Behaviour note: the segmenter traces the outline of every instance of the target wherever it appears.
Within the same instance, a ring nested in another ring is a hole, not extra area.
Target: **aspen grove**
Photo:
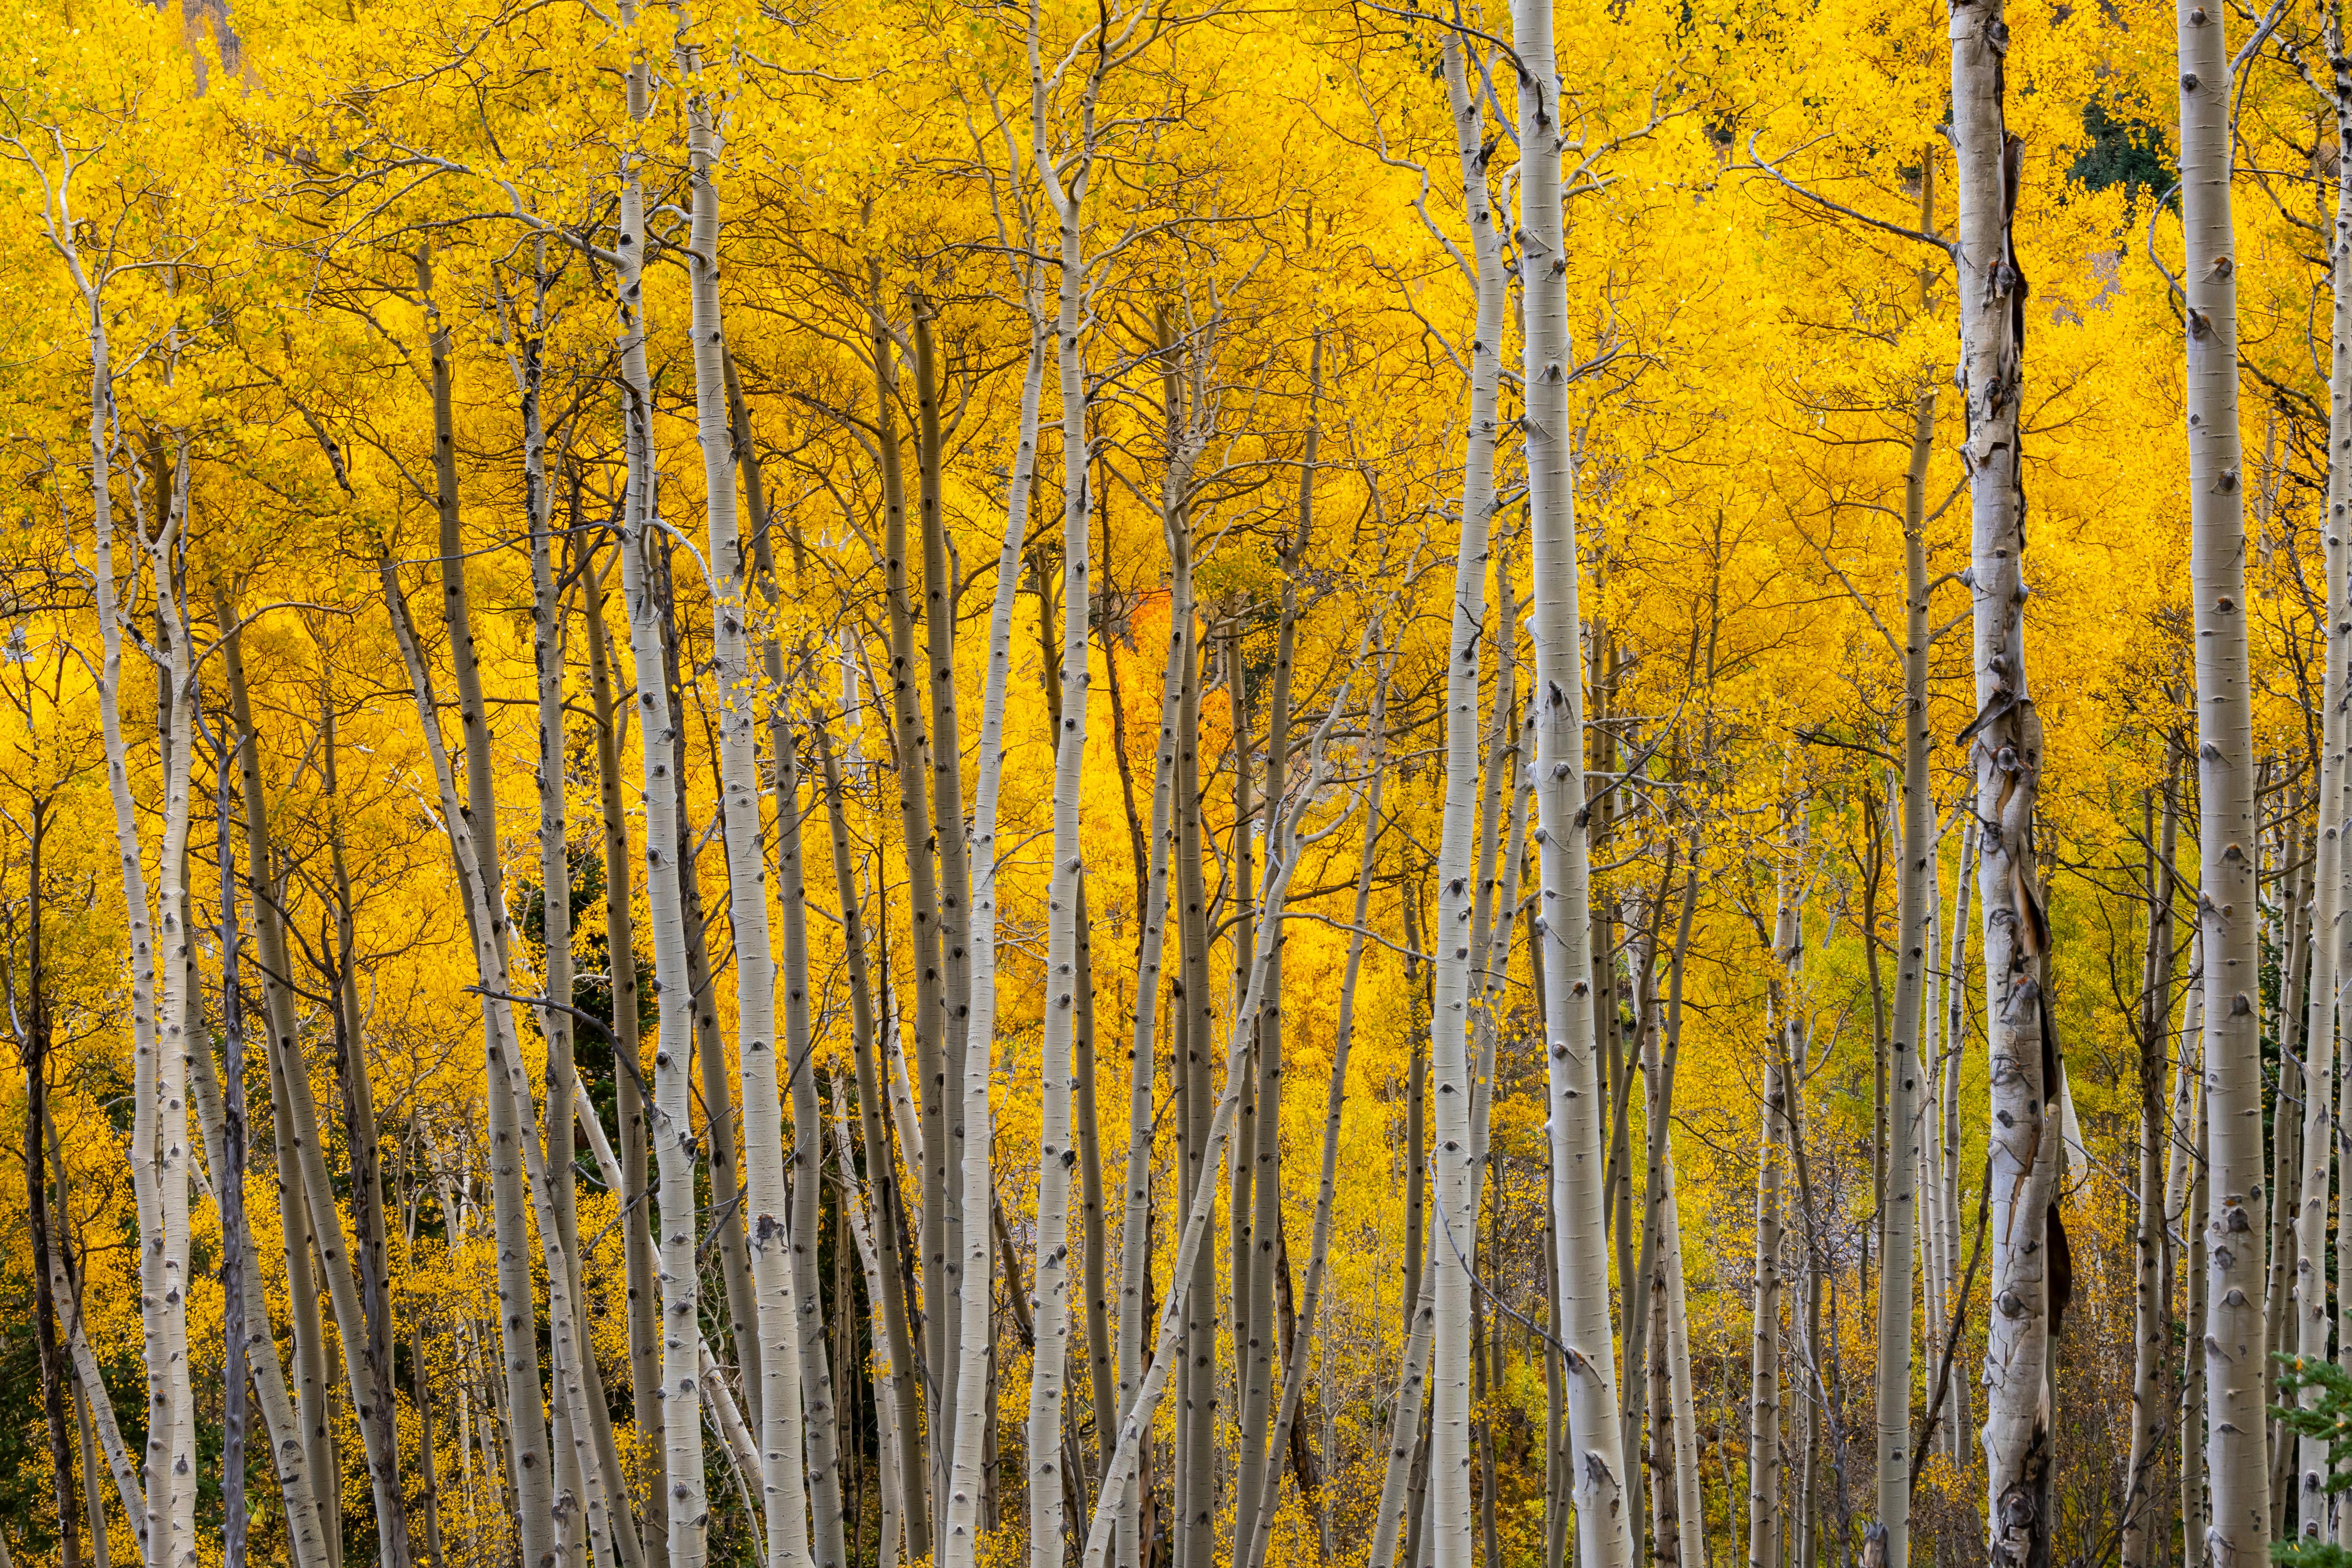
[[[2352,54],[2340,0],[26,0],[0,55],[0,1568],[2336,1568],[2351,1560],[2352,1212]]]

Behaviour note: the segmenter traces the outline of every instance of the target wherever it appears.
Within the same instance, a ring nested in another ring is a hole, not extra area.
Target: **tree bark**
[[[2263,1552],[2271,1537],[2261,1370],[2267,1365],[2266,1325],[2261,1296],[2262,1240],[2267,1231],[2261,1112],[2256,829],[2238,398],[2238,342],[2231,206],[2232,70],[2221,14],[2187,4],[2179,9],[2180,159],[2187,332],[2186,382],[2199,760],[2200,921],[2206,984],[2205,1058],[2210,1184],[2201,1265],[2208,1278],[2202,1332],[2211,1416],[2204,1450],[2212,1489],[2210,1558],[2219,1563]]]

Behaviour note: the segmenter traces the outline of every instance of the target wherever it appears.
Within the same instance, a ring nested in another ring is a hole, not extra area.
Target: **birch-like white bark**
[[[2340,988],[2352,973],[2352,931],[2347,931],[2344,832],[2347,744],[2352,744],[2352,728],[2342,710],[2352,679],[2352,562],[2347,562],[2347,510],[2352,508],[2352,62],[2347,61],[2340,7],[2329,8],[2326,26],[2338,156],[2336,201],[2331,247],[2332,310],[2326,509],[2322,531],[2327,589],[2327,637],[2323,687],[2325,747],[2317,808],[2319,849],[2309,1021],[2303,1217],[2298,1226],[2298,1354],[2307,1361],[2325,1361],[2329,1353],[2327,1226],[2331,1154],[2336,1151],[2337,1103],[2352,1106],[2338,1089],[2352,1090],[2352,1049],[2343,1050],[2344,1067],[2335,1065]],[[2328,1540],[2333,1510],[2322,1480],[2328,1463],[2327,1445],[2305,1437],[2299,1447],[2299,1527],[2305,1540]],[[2341,1225],[2337,1240],[2339,1296],[2352,1300],[2342,1267],[2352,1260],[2352,1225]],[[2352,1331],[2343,1334],[2338,1353],[2352,1357]],[[2303,1400],[2314,1403],[2317,1391],[2305,1390]]]
[[[1431,1055],[1435,1123],[1432,1184],[1435,1297],[1430,1469],[1436,1568],[1471,1568],[1473,1534],[1470,1490],[1470,1249],[1476,1226],[1476,1182],[1471,1123],[1472,1076],[1468,1055],[1472,975],[1474,874],[1481,726],[1480,682],[1486,614],[1486,595],[1505,290],[1496,229],[1486,184],[1481,115],[1468,85],[1459,37],[1449,31],[1442,44],[1465,199],[1477,265],[1477,302],[1446,683],[1445,780],[1437,872],[1440,902],[1435,922]]]
[[[2179,110],[2191,584],[2196,654],[2200,930],[2206,985],[2205,1078],[2210,1144],[2209,1215],[2201,1244],[2208,1294],[2202,1331],[2210,1414],[2204,1448],[2211,1491],[2210,1539],[2199,1548],[2217,1568],[2262,1554],[2272,1536],[2263,1389],[2267,1350],[2262,1280],[2267,1226],[2257,1008],[2261,960],[2257,936],[2255,789],[2238,399],[2239,364],[2231,196],[2232,71],[2222,11],[2183,0],[2179,15]]]
[[[1583,683],[1569,380],[1571,368],[1561,163],[1565,140],[1549,0],[1513,0],[1514,40],[1522,75],[1518,96],[1526,455],[1534,571],[1538,800],[1539,819],[1542,963],[1549,1003],[1546,1015],[1550,1175],[1556,1217],[1571,1486],[1578,1517],[1577,1544],[1581,1568],[1632,1568],[1633,1545],[1620,1419],[1602,1184],[1602,1100],[1593,1026],[1588,846],[1585,829]]]
[[[1012,626],[1035,461],[1046,357],[1053,335],[1041,309],[1042,277],[1034,271],[1024,291],[1031,328],[992,608],[969,872],[971,896],[968,964],[956,966],[970,991],[953,1008],[961,1016],[962,1164],[955,1173],[962,1187],[957,1212],[970,1219],[957,1233],[964,1250],[961,1277],[971,1281],[990,1279],[991,1227],[979,1218],[991,1212],[993,1129],[989,1087],[994,1068],[999,859],[996,836],[1011,668]],[[942,1568],[971,1568],[977,1549],[987,1396],[988,1357],[968,1352],[958,1359],[949,1490],[942,1528]],[[985,1289],[962,1291],[957,1344],[975,1348],[990,1342],[992,1293]],[[1076,941],[1073,919],[1065,914],[1048,933],[1069,927],[1072,945]],[[1084,700],[1083,646],[1076,690]]]
[[[1908,1568],[1911,1485],[1912,1261],[1916,1198],[1916,1102],[1922,1078],[1923,994],[1933,949],[1928,936],[1932,860],[1936,851],[1928,767],[1932,739],[1927,714],[1930,592],[1924,535],[1927,469],[1933,436],[1934,394],[1930,389],[1917,397],[1911,465],[1906,480],[1905,525],[1906,587],[1904,769],[1897,895],[1898,964],[1887,1068],[1886,1190],[1882,1217],[1876,1344],[1876,1489],[1879,1522],[1886,1531],[1885,1568]]]
[[[618,343],[627,477],[620,545],[624,594],[635,668],[644,782],[646,899],[655,957],[658,1025],[651,1127],[658,1170],[656,1224],[662,1298],[661,1384],[680,1412],[697,1405],[700,1385],[694,1144],[690,1121],[691,1003],[678,866],[679,782],[671,772],[675,725],[665,684],[661,619],[646,555],[656,523],[652,385],[646,353],[643,289],[646,234],[639,153],[625,156],[617,235]],[[669,1568],[704,1568],[707,1521],[700,1421],[682,1416],[663,1422]],[[647,62],[641,52],[633,57],[626,82],[631,118],[641,124],[647,114]],[[634,26],[638,7],[625,3],[621,19]]]
[[[1056,752],[1043,1030],[1034,1358],[1028,1414],[1029,1542],[1032,1568],[1060,1568],[1065,1550],[1062,1404],[1066,1371],[1069,1282],[1068,1188],[1076,1152],[1070,1147],[1071,1045],[1075,1011],[1077,889],[1083,868],[1080,816],[1088,692],[1087,627],[1091,606],[1089,475],[1091,468],[1083,346],[1086,272],[1081,224],[1093,165],[1093,108],[1101,68],[1087,80],[1076,163],[1058,162],[1050,147],[1047,87],[1038,47],[1035,0],[1030,10],[1033,159],[1056,223],[1061,260],[1057,352],[1063,429],[1064,687]]]
[[[817,1568],[839,1568],[844,1560],[837,1464],[830,1419],[806,1422],[793,1245],[796,1215],[788,1198],[775,1010],[776,971],[770,925],[756,728],[759,688],[751,665],[749,563],[740,524],[736,448],[728,399],[718,260],[721,222],[716,174],[723,151],[716,105],[701,84],[698,52],[684,48],[680,66],[696,86],[687,107],[691,195],[689,270],[698,438],[703,461],[707,527],[705,567],[713,574],[712,651],[721,705],[718,741],[730,914],[736,952],[737,1042],[743,1119],[751,1268],[759,1347],[758,1470],[770,1568],[789,1568],[796,1542],[803,1563],[813,1547]],[[797,1206],[814,1218],[815,1183],[808,1180]],[[813,1532],[803,1516],[812,1499],[816,1502]],[[796,832],[793,822],[779,820],[777,834]],[[816,1402],[829,1418],[829,1392]]]

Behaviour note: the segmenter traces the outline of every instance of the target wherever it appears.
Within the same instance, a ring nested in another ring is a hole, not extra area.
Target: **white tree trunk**
[[[1911,1480],[1910,1425],[1913,1316],[1912,1268],[1916,1175],[1916,1101],[1922,1078],[1923,995],[1932,950],[1928,934],[1935,837],[1929,775],[1930,731],[1927,706],[1930,594],[1924,535],[1925,480],[1933,432],[1934,394],[1927,390],[1918,398],[1912,464],[1907,482],[1905,536],[1906,568],[1903,800],[1898,876],[1898,968],[1888,1060],[1886,1187],[1882,1213],[1876,1348],[1877,1496],[1879,1521],[1886,1531],[1885,1568],[1908,1568]]]
[[[962,1166],[955,1174],[962,1185],[960,1212],[971,1221],[961,1227],[963,1279],[990,1279],[992,1169],[993,1128],[989,1089],[994,1065],[999,865],[996,835],[1011,668],[1012,622],[1026,533],[1050,331],[1043,315],[1039,281],[1034,272],[1025,290],[1031,330],[991,616],[970,869],[971,898],[967,996],[955,1006],[962,1015]],[[971,1568],[977,1547],[987,1400],[987,1356],[976,1350],[990,1343],[992,1291],[975,1289],[961,1293],[958,1345],[976,1348],[958,1360],[949,1491],[942,1528],[942,1568]],[[1149,1042],[1139,1045],[1139,1059],[1149,1061]]]
[[[1583,689],[1569,379],[1571,369],[1561,166],[1563,124],[1549,0],[1514,0],[1514,41],[1519,58],[1520,229],[1525,300],[1526,457],[1534,560],[1536,681],[1543,967],[1548,995],[1549,1135],[1559,1272],[1570,1468],[1581,1568],[1631,1568],[1632,1542],[1620,1421],[1602,1188],[1601,1081],[1593,1032],[1588,847],[1584,827]]]
[[[1033,1568],[1057,1568],[1064,1559],[1064,1489],[1061,1412],[1066,1358],[1068,1277],[1067,1194],[1076,1152],[1070,1148],[1071,1038],[1075,1016],[1076,914],[1082,858],[1080,812],[1088,686],[1087,628],[1091,604],[1089,464],[1084,356],[1079,339],[1085,306],[1085,269],[1081,223],[1090,174],[1093,81],[1089,83],[1078,159],[1065,187],[1048,139],[1046,95],[1037,62],[1035,10],[1031,16],[1034,159],[1056,220],[1061,255],[1058,342],[1064,462],[1064,627],[1062,724],[1057,739],[1043,1028],[1034,1360],[1028,1416],[1030,1557]]]
[[[2199,1548],[2215,1568],[2260,1556],[2271,1538],[2263,1388],[2267,1350],[2262,1282],[2266,1225],[2258,1028],[2257,844],[2238,400],[2238,345],[2231,200],[2232,72],[2221,12],[2185,0],[2179,10],[2180,158],[2187,331],[2186,369],[2200,797],[2200,918],[2207,995],[2204,1049],[2210,1149],[2210,1193],[2201,1261],[2209,1278],[2203,1332],[2210,1415],[2205,1451],[2211,1489],[2211,1538]]]
[[[1475,1166],[1470,1120],[1473,1086],[1469,1050],[1475,845],[1481,726],[1480,694],[1487,563],[1505,289],[1496,230],[1486,185],[1481,118],[1470,90],[1459,38],[1449,31],[1443,40],[1444,68],[1456,130],[1459,166],[1476,260],[1477,304],[1447,667],[1444,792],[1437,872],[1440,902],[1435,924],[1431,1048],[1436,1126],[1432,1183],[1435,1295],[1431,1466],[1436,1568],[1471,1568],[1473,1537],[1470,1493],[1470,1259],[1477,1221]]]

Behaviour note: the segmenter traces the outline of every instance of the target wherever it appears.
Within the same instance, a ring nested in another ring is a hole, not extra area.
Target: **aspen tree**
[[[2060,1141],[2047,1131],[2046,1107],[2057,1090],[2045,1070],[2044,963],[2049,930],[2034,870],[2034,811],[2043,759],[2040,721],[2028,684],[2025,659],[2021,461],[2019,456],[2023,288],[2010,233],[2021,149],[2004,130],[2004,62],[2009,33],[2002,0],[1956,0],[1949,9],[1958,219],[1954,252],[1961,310],[1961,372],[1972,516],[1971,571],[1978,715],[1964,732],[1975,777],[1990,1063],[1992,1252],[1985,1377],[1988,1403],[1985,1434],[1991,1559],[1997,1568],[2018,1568],[2044,1555],[2053,1435],[2047,1402],[2050,1322],[2048,1224]]]
[[[996,835],[1005,742],[1003,730],[1011,678],[1012,622],[1028,525],[1046,360],[1054,335],[1042,307],[1042,268],[1024,279],[1024,300],[1030,326],[1016,437],[1005,493],[1005,518],[990,621],[971,858],[971,914],[968,994],[955,1007],[961,1017],[962,1159],[956,1177],[961,1183],[964,1280],[990,1279],[990,1226],[971,1218],[988,1213],[994,1197],[990,1177],[994,1139],[989,1088],[995,1058],[999,862]],[[987,1357],[966,1352],[953,1364],[958,1383],[943,1535],[943,1568],[971,1568],[977,1542]],[[978,1347],[991,1340],[991,1290],[974,1288],[961,1295],[957,1344]],[[925,505],[936,513],[937,497],[927,493]],[[927,440],[936,443],[936,410]],[[1083,701],[1083,668],[1076,687]],[[927,517],[927,534],[937,523]],[[944,592],[933,603],[945,606]]]
[[[1522,252],[1526,455],[1535,584],[1536,725],[1542,942],[1539,956],[1551,1005],[1546,1014],[1549,1145],[1562,1312],[1569,1440],[1581,1568],[1630,1568],[1632,1547],[1617,1388],[1601,1178],[1601,1079],[1589,1005],[1595,981],[1589,921],[1589,869],[1584,822],[1582,649],[1579,636],[1579,567],[1568,382],[1571,370],[1561,163],[1565,137],[1549,6],[1536,0],[1515,0],[1513,42],[1519,60],[1520,247]]]
[[[582,574],[586,602],[585,647],[595,722],[605,891],[605,942],[615,1051],[615,1097],[621,1148],[625,1273],[632,1405],[637,1436],[661,1453],[664,1442],[657,1301],[659,1287],[646,1196],[649,1189],[641,1035],[628,837],[624,811],[620,737],[604,622],[604,583],[613,563],[599,566],[592,559]],[[644,1553],[651,1568],[665,1568],[668,1543],[667,1484],[657,1479],[646,1488],[642,1530]]]
[[[2145,1568],[2155,1546],[2155,1471],[2170,1423],[2161,1369],[2172,1335],[2169,1287],[2172,1254],[2164,1193],[2164,1153],[2167,1132],[2164,1073],[2169,1053],[2174,889],[2172,873],[2179,816],[2175,768],[2166,778],[2160,831],[2153,834],[2146,879],[2148,912],[2138,1025],[2141,1036],[2137,1186],[2133,1404],[2132,1436],[2126,1469],[2119,1557],[2125,1568]],[[2155,816],[2152,803],[2144,803],[2144,818]]]
[[[632,146],[624,153],[615,258],[618,343],[627,477],[619,541],[625,604],[635,670],[644,780],[646,896],[655,957],[658,1018],[651,1130],[659,1170],[656,1222],[662,1299],[662,1388],[683,1404],[698,1404],[701,1386],[694,1163],[688,1060],[692,1028],[680,870],[674,858],[679,839],[679,782],[674,772],[674,719],[664,679],[660,616],[647,557],[658,522],[655,493],[652,391],[643,301],[645,215],[639,152]],[[700,1423],[683,1417],[664,1422],[669,1568],[702,1568],[706,1552],[706,1514]],[[647,114],[647,62],[641,51],[633,54],[625,87],[632,122],[641,127]],[[634,26],[637,8],[625,4],[621,19]]]
[[[1027,1425],[1030,1552],[1033,1568],[1057,1568],[1064,1553],[1062,1401],[1066,1356],[1068,1272],[1066,1233],[1070,1171],[1076,1156],[1069,1145],[1070,1047],[1075,1002],[1077,893],[1083,868],[1079,813],[1088,696],[1087,625],[1092,592],[1089,561],[1092,507],[1085,354],[1080,337],[1088,291],[1082,224],[1096,156],[1096,106],[1105,75],[1147,13],[1139,7],[1121,18],[1103,17],[1094,61],[1079,95],[1077,136],[1066,155],[1056,157],[1050,138],[1049,104],[1061,68],[1049,78],[1039,51],[1039,10],[1032,0],[1027,36],[1033,162],[1059,235],[1058,321],[1055,331],[1063,433],[1064,685],[1053,792],[1054,819],[1042,1041],[1034,1347]],[[1247,1014],[1242,1013],[1233,1026],[1245,1033]],[[1097,1500],[1097,1531],[1108,1522]]]
[[[1666,1291],[1666,1357],[1669,1369],[1674,1434],[1679,1568],[1706,1568],[1706,1517],[1697,1443],[1697,1425],[1689,1343],[1681,1229],[1675,1191],[1675,1170],[1670,1145],[1664,1173],[1665,1194],[1662,1212],[1663,1256]]]
[[[2259,1285],[2266,1223],[2256,1004],[2260,967],[2256,926],[2256,832],[2238,399],[2238,343],[2230,183],[2232,142],[2230,98],[2234,71],[2221,16],[2189,0],[2179,9],[2180,116],[2192,589],[2196,637],[2200,826],[2200,920],[2206,994],[2204,1053],[2210,1147],[2209,1215],[2201,1239],[2207,1298],[2201,1331],[2211,1413],[2204,1447],[2212,1492],[2210,1538],[2199,1550],[2216,1564],[2264,1550],[2271,1534],[2262,1391],[2268,1348]],[[2266,21],[2243,51],[2250,56],[2272,23]]]
[[[1778,1568],[1780,1562],[1782,1468],[1780,1458],[1780,1294],[1782,1289],[1783,1169],[1790,1139],[1787,1102],[1791,1089],[1781,1065],[1791,1056],[1776,1042],[1766,1068],[1758,1161],[1752,1322],[1748,1427],[1748,1559],[1750,1568]],[[1802,948],[1801,908],[1790,896],[1785,871],[1773,928],[1771,962],[1787,978],[1768,982],[1768,1029],[1795,1026],[1787,1019],[1796,1004],[1792,983]]]
[[[971,1131],[961,1118],[944,1113],[950,1098],[963,1093],[969,1025],[972,880],[966,841],[956,675],[956,595],[942,514],[943,448],[933,308],[919,290],[910,309],[917,402],[918,503],[924,566],[924,619],[932,822],[937,853],[938,936],[940,962],[940,1078],[926,1092],[936,1090],[945,1119],[945,1144],[939,1155],[941,1226],[938,1312],[944,1325],[943,1367],[961,1367],[963,1323],[961,1311],[946,1309],[961,1293],[967,1223],[980,1226],[984,1256],[986,1224],[968,1215],[961,1188],[964,1146]],[[941,1432],[955,1430],[953,1403]],[[942,1397],[961,1398],[961,1392],[942,1386]],[[944,1468],[952,1456],[942,1451],[936,1461]]]
[[[776,975],[770,926],[757,752],[755,681],[747,622],[751,573],[738,510],[738,447],[729,399],[718,266],[720,229],[717,169],[724,150],[696,45],[681,45],[681,68],[697,84],[687,106],[692,190],[690,279],[697,426],[705,479],[708,570],[712,576],[714,662],[722,703],[719,750],[730,919],[736,948],[739,1055],[750,1206],[748,1226],[759,1345],[758,1467],[770,1563],[787,1568],[787,1552],[814,1552],[817,1568],[840,1568],[845,1562],[835,1439],[820,1323],[796,1299],[814,1286],[814,1225],[818,1191],[814,1171],[805,1172],[797,1203],[788,1202],[775,1012]],[[787,928],[798,911],[796,876],[781,889]],[[805,1043],[790,1041],[796,1049],[784,1075],[807,1071]],[[814,1103],[795,1120],[804,1139],[814,1131]],[[793,817],[780,814],[774,831],[797,838]],[[796,1000],[804,994],[804,950],[798,977],[788,981]],[[797,849],[788,845],[779,854],[796,874]],[[774,759],[781,776],[792,770],[788,752]],[[722,1103],[708,1110],[714,1121],[728,1114]],[[814,1501],[814,1531],[803,1519]]]
[[[1387,766],[1386,697],[1392,657],[1384,653],[1370,709],[1368,758],[1370,779],[1351,927],[1336,1019],[1315,1222],[1298,1317],[1298,1335],[1285,1357],[1285,1375],[1270,1451],[1278,1455],[1291,1438],[1306,1380],[1307,1362],[1318,1321],[1331,1227],[1348,1065],[1353,1039],[1357,986],[1369,919]],[[1264,1562],[1279,1495],[1280,1466],[1268,1464],[1264,1472],[1259,1497],[1251,1507],[1252,1532],[1240,1540],[1234,1561],[1243,1568],[1259,1568]]]
[[[2326,12],[2325,34],[2332,71],[2330,100],[2337,149],[2337,182],[2330,254],[2331,318],[2326,505],[2322,534],[2327,589],[2322,767],[2318,793],[2314,968],[2311,981],[2302,1212],[2298,1224],[2297,1355],[2311,1362],[2328,1358],[2331,1319],[2352,1305],[2345,1266],[2352,1260],[2352,1225],[2338,1224],[2336,1315],[2329,1311],[2327,1240],[2331,1156],[2339,1139],[2335,1118],[2352,1106],[2352,1044],[2333,1062],[2321,1053],[2336,1049],[2341,989],[2352,974],[2351,936],[2342,810],[2352,779],[2347,755],[2352,738],[2343,710],[2352,679],[2352,565],[2347,556],[2347,510],[2352,507],[2352,67],[2347,67],[2340,6]],[[2305,1438],[2299,1447],[2299,1534],[2305,1540],[2329,1540],[2331,1505],[2323,1485],[2328,1459],[2326,1445]],[[2352,1357],[2352,1331],[2338,1329],[2336,1353]],[[2315,1390],[2302,1394],[2306,1405],[2315,1400]]]
[[[1934,394],[1924,390],[1917,401],[1905,517],[1906,608],[1904,662],[1902,816],[1897,893],[1899,956],[1888,1064],[1886,1191],[1882,1217],[1876,1344],[1877,1520],[1885,1531],[1885,1568],[1908,1568],[1911,1486],[1910,1423],[1913,1315],[1911,1259],[1916,1215],[1916,1100],[1922,1075],[1925,971],[1929,963],[1930,861],[1936,851],[1928,773],[1931,744],[1928,716],[1929,586],[1925,538],[1926,473],[1933,431]]]

